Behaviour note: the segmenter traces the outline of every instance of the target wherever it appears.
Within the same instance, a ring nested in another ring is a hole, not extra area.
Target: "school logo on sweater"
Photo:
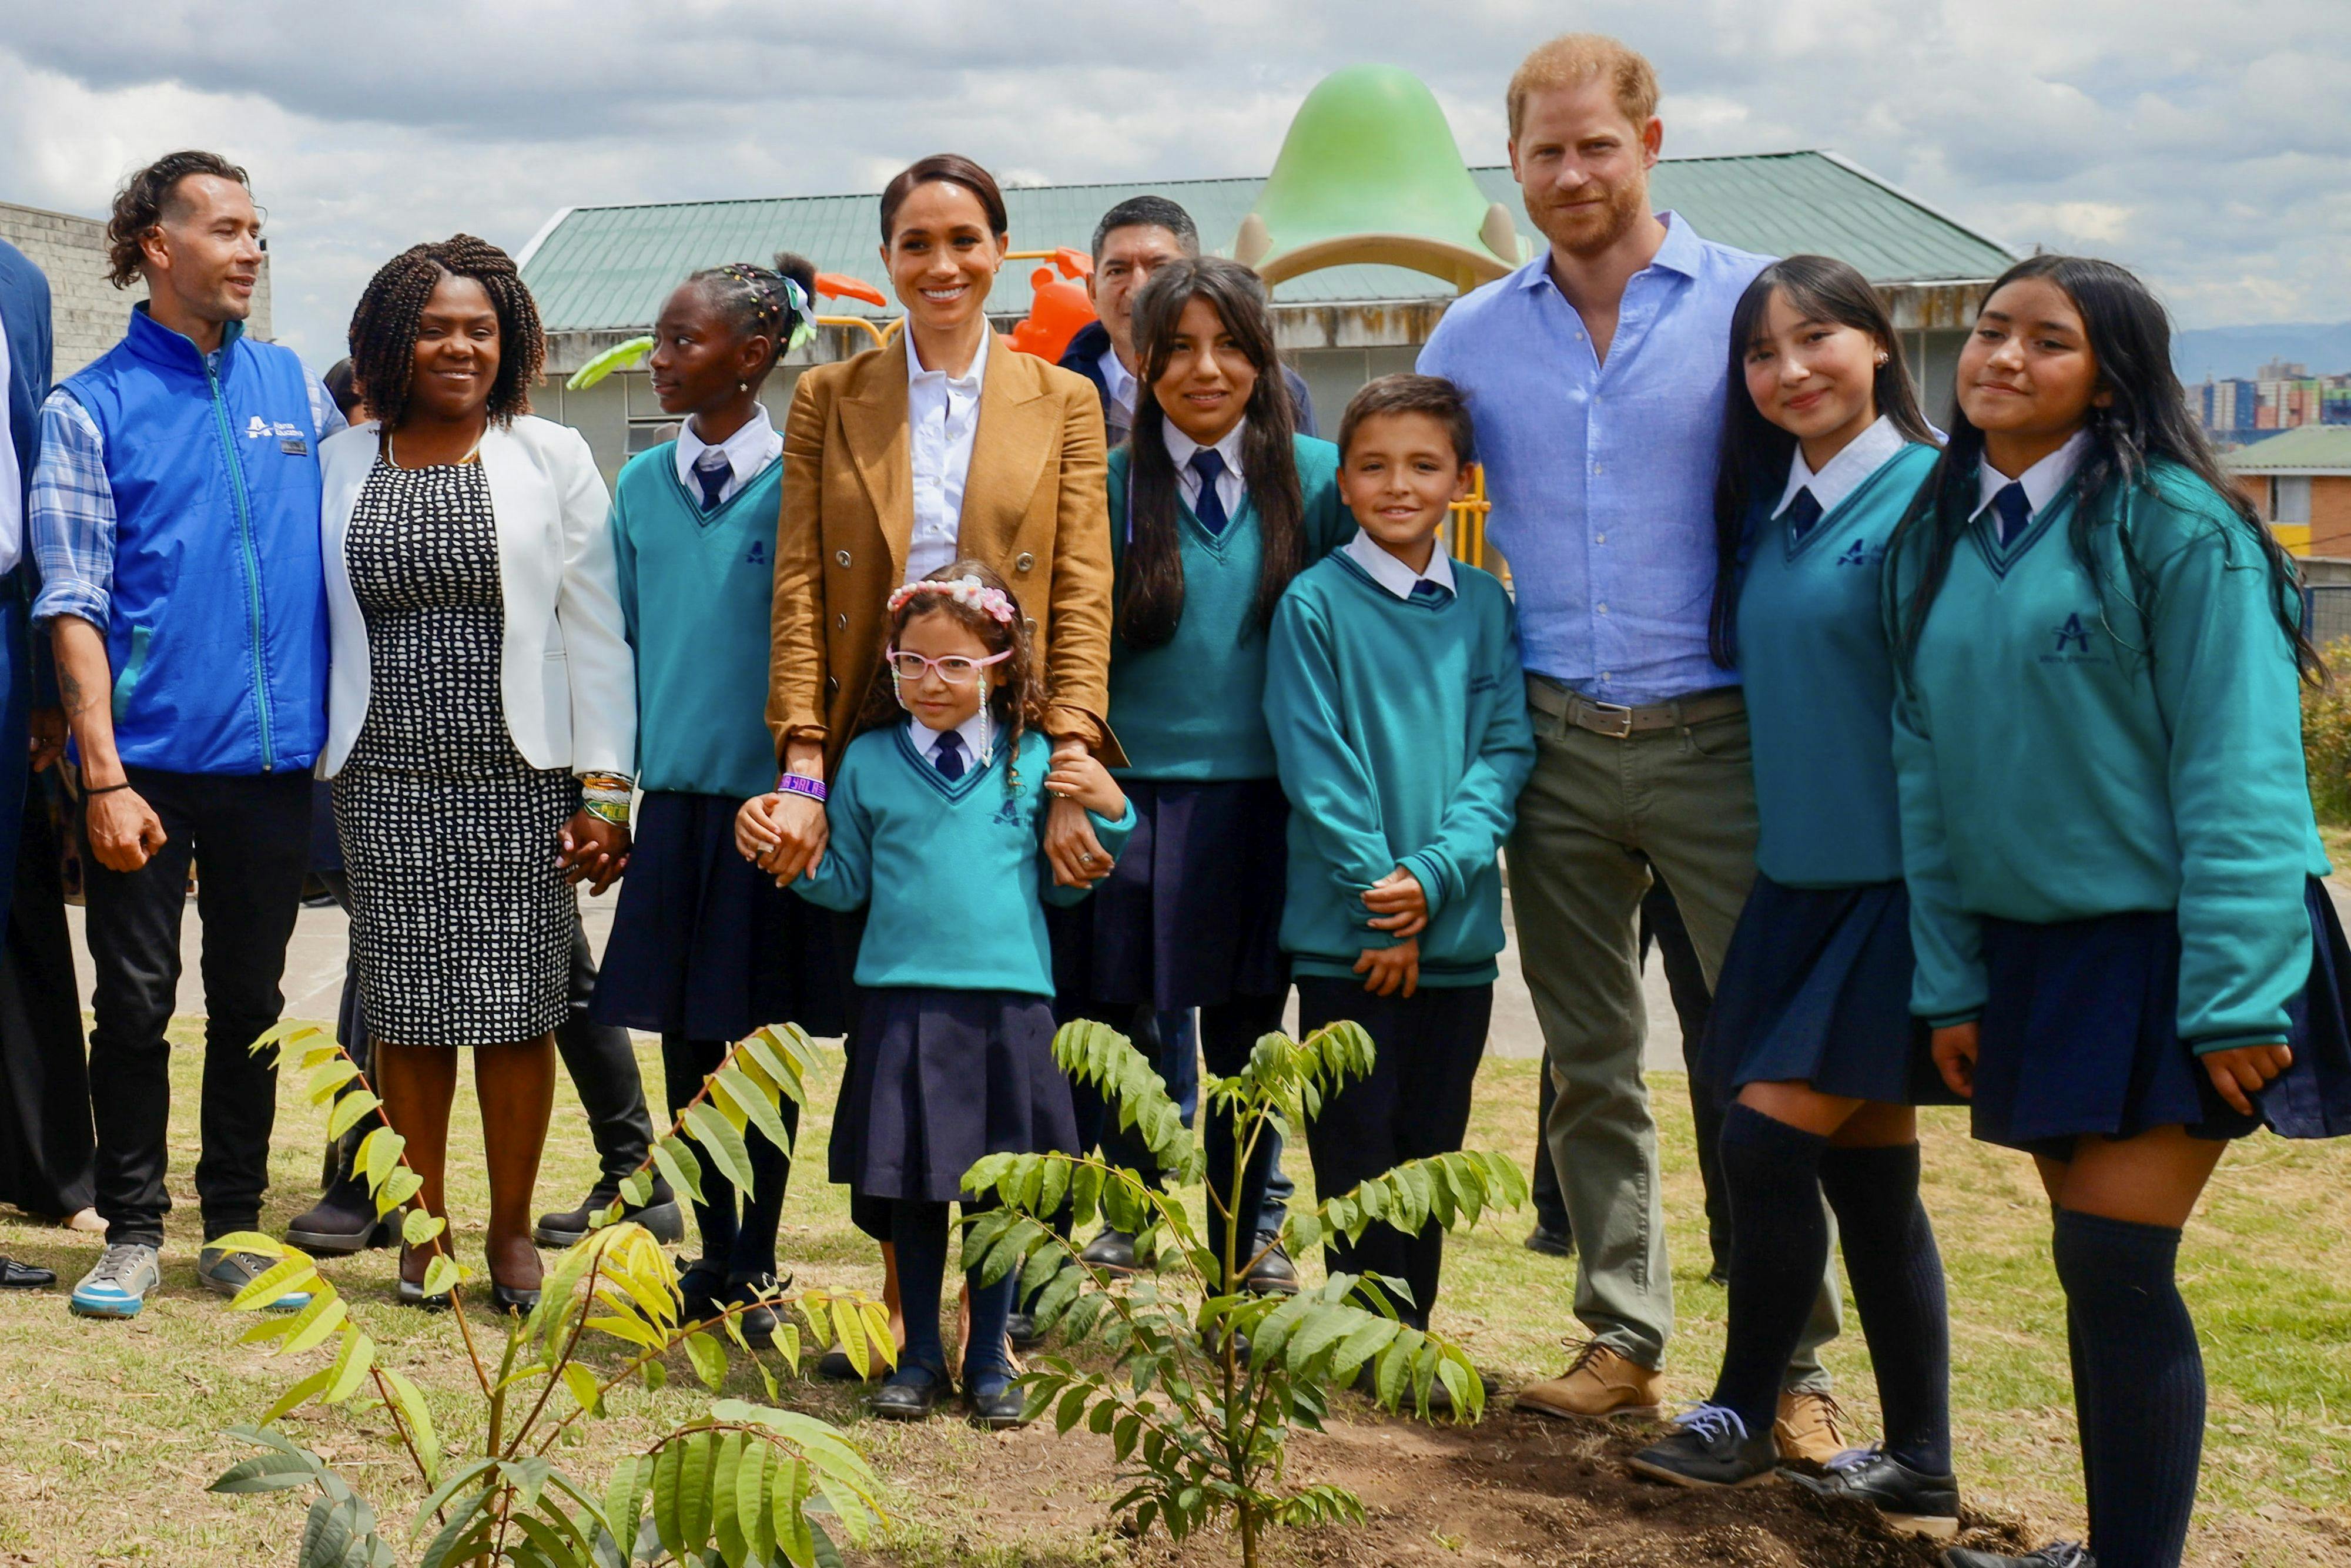
[[[2091,653],[2091,630],[2079,612],[2069,614],[2063,622],[2052,628],[2054,643],[2053,651],[2040,656],[2040,662],[2045,664],[2102,663],[2108,662],[2104,655]]]
[[[1834,563],[1840,567],[1853,567],[1874,568],[1880,565],[1885,556],[1885,549],[1882,545],[1873,548],[1863,538],[1855,537]]]
[[[745,560],[745,564],[763,567],[769,564],[769,559],[763,540],[755,539],[750,544]]]

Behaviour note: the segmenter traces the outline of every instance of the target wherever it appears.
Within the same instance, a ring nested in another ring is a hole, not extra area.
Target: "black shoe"
[[[864,1383],[889,1374],[889,1365],[875,1347],[870,1343],[867,1348],[868,1373],[860,1375],[845,1350],[837,1346],[829,1350],[820,1357],[816,1368],[816,1375],[824,1380],[846,1383]]]
[[[1256,1246],[1261,1254],[1244,1278],[1243,1288],[1251,1293],[1261,1295],[1293,1295],[1301,1289],[1294,1265],[1279,1241],[1270,1236],[1261,1233],[1256,1239]]]
[[[1539,1223],[1524,1240],[1523,1245],[1529,1250],[1549,1257],[1570,1258],[1574,1256],[1574,1246],[1572,1234],[1566,1230],[1551,1228]]]
[[[519,1314],[526,1316],[536,1311],[539,1303],[541,1293],[538,1288],[524,1290],[509,1288],[493,1281],[490,1292],[491,1306],[496,1315]]]
[[[1008,1339],[1015,1349],[1024,1351],[1031,1349],[1043,1343],[1046,1336],[1037,1327],[1033,1314],[1026,1312],[1015,1312],[1008,1314],[1007,1328]]]
[[[1138,1263],[1134,1249],[1135,1236],[1106,1226],[1080,1253],[1081,1260],[1100,1271],[1113,1275],[1130,1275],[1138,1271]]]
[[[403,1279],[398,1281],[397,1299],[401,1305],[432,1312],[449,1311],[453,1303],[453,1296],[446,1291],[429,1296],[425,1295],[421,1282],[413,1282]]]
[[[880,1418],[902,1421],[918,1421],[929,1418],[955,1388],[944,1371],[912,1363],[895,1371],[869,1399],[870,1413]]]
[[[590,1231],[595,1218],[603,1213],[618,1197],[618,1185],[599,1181],[578,1208],[539,1216],[532,1237],[539,1246],[560,1249],[575,1245]],[[622,1218],[642,1225],[659,1241],[674,1243],[684,1239],[684,1217],[674,1192],[666,1181],[656,1176],[644,1206],[623,1206]]]
[[[1701,1405],[1680,1417],[1681,1426],[1668,1437],[1632,1457],[1628,1463],[1636,1473],[1680,1486],[1701,1489],[1750,1487],[1771,1480],[1778,1471],[1777,1447],[1770,1428],[1750,1437],[1738,1414],[1721,1406]]]
[[[705,1322],[721,1312],[727,1294],[727,1286],[724,1270],[699,1263],[688,1266],[680,1261],[681,1322]]]
[[[992,1429],[1008,1429],[1020,1427],[1026,1401],[1023,1392],[1012,1383],[1013,1375],[1007,1368],[990,1365],[967,1370],[962,1402],[975,1423]]]
[[[342,1256],[390,1245],[396,1236],[392,1219],[379,1218],[364,1181],[348,1177],[336,1181],[313,1207],[292,1220],[285,1232],[286,1242],[315,1256]]]
[[[0,1290],[37,1290],[53,1287],[56,1282],[55,1271],[44,1268],[20,1263],[9,1259],[0,1258]]]
[[[1919,1473],[1878,1448],[1851,1451],[1831,1461],[1824,1473],[1817,1477],[1792,1470],[1789,1476],[1799,1485],[1822,1497],[1852,1499],[1877,1510],[1890,1528],[1935,1539],[1951,1539],[1959,1530],[1959,1499],[1955,1476]]]
[[[2057,1542],[2022,1557],[1952,1547],[1943,1552],[1940,1560],[1945,1568],[2096,1568],[2096,1560],[2079,1542]]]

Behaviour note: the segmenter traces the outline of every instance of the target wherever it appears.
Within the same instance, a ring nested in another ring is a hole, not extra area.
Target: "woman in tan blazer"
[[[1105,722],[1112,581],[1102,421],[1097,393],[1083,378],[1013,350],[987,328],[984,302],[1008,241],[1004,201],[993,178],[968,159],[937,154],[896,176],[882,196],[883,260],[906,313],[906,329],[888,345],[807,372],[797,384],[788,420],[776,568],[768,720],[787,771],[821,781],[832,770],[880,662],[886,596],[898,586],[961,557],[987,561],[1013,586],[1043,657],[1051,702],[1045,727],[1059,754],[1086,748],[1112,765],[1123,761]],[[747,802],[737,818],[737,849],[787,882],[820,857],[826,838],[821,806],[810,794],[771,793]],[[1047,848],[1062,882],[1095,882],[1110,865],[1078,807],[1060,802],[1049,828]]]

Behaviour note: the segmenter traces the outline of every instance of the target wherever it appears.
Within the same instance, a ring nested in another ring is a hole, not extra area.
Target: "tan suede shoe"
[[[1521,1389],[1514,1401],[1520,1409],[1563,1419],[1653,1418],[1660,1415],[1663,1386],[1662,1373],[1637,1364],[1597,1341],[1585,1343],[1564,1375]]]
[[[1800,1459],[1823,1466],[1851,1446],[1843,1427],[1850,1419],[1832,1395],[1816,1391],[1782,1391],[1772,1432],[1782,1459]]]

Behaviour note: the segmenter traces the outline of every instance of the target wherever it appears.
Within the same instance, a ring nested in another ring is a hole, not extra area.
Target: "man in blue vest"
[[[247,1049],[281,1011],[280,980],[308,852],[309,773],[323,741],[327,659],[317,445],[344,421],[292,351],[243,335],[263,259],[259,219],[243,171],[211,152],[182,152],[133,174],[116,199],[109,230],[113,285],[147,284],[124,340],[54,391],[46,402],[28,517],[42,580],[32,620],[49,632],[81,779],[90,853],[86,931],[97,974],[91,1047],[99,1214],[110,1227],[106,1252],[72,1293],[73,1312],[109,1319],[134,1316],[160,1281],[170,1089],[166,1033],[180,973],[180,929],[192,862],[196,865],[207,1019],[196,1185],[206,1238],[197,1273],[206,1287],[234,1296],[267,1263],[209,1243],[258,1228],[274,1114],[275,1069]],[[298,1291],[272,1303],[289,1311],[308,1302]]]

